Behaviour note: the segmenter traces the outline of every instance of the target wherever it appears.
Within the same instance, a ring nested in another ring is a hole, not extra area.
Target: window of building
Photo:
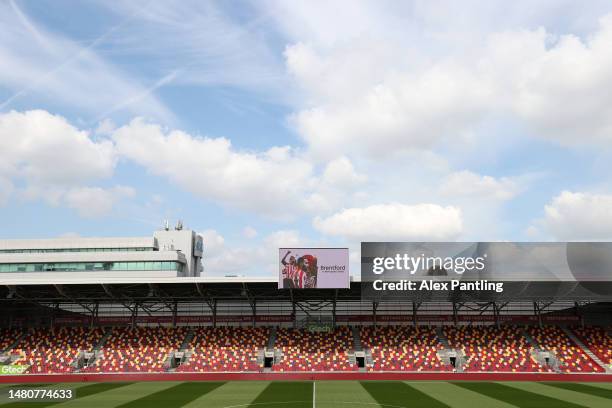
[[[55,248],[47,249],[0,249],[0,254],[4,253],[7,254],[19,254],[42,253],[53,253],[70,252],[68,253],[77,252],[123,252],[146,251],[153,251],[157,249],[150,247],[127,247],[125,248],[63,248],[53,249]]]
[[[56,271],[149,271],[174,270],[179,272],[183,271],[184,265],[179,262],[171,262],[152,261],[148,262],[115,262],[93,263],[34,263],[22,264],[6,263],[0,264],[0,273],[4,272],[8,273],[13,272],[33,272]]]

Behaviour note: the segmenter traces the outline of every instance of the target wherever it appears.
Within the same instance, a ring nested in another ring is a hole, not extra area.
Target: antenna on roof
[[[178,220],[176,225],[175,230],[180,231],[183,229],[183,222],[180,220]]]
[[[164,227],[163,227],[165,231],[169,231],[169,222],[166,218],[166,220],[164,220]]]

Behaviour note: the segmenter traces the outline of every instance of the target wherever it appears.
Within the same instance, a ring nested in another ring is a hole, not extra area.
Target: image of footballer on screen
[[[316,288],[318,270],[317,263],[317,257],[309,254],[300,256],[291,254],[291,250],[288,250],[281,260],[282,288]]]

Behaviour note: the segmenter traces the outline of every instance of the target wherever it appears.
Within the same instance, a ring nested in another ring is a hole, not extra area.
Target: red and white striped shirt
[[[283,268],[283,273],[284,277],[288,279],[295,280],[297,273],[298,268],[294,265],[288,264]]]
[[[296,273],[295,280],[296,287],[300,288],[304,288],[305,280],[305,272],[301,269],[297,269]]]

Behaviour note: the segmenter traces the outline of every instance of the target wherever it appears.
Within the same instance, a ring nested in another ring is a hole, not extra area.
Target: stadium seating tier
[[[29,373],[43,374],[56,373],[70,373],[76,370],[73,364],[80,351],[91,350],[94,346],[103,336],[103,332],[101,328],[64,327],[53,329],[36,329],[29,331],[10,353],[19,357],[14,363],[18,365],[29,365]]]
[[[168,358],[171,353],[180,349],[189,331],[193,330],[193,337],[186,347],[188,359],[177,368],[176,372],[256,372],[264,370],[258,356],[267,345],[270,334],[270,328],[232,327],[201,327],[193,328],[145,327],[133,328],[120,327],[111,330],[92,365],[79,370],[83,373],[169,372]],[[552,352],[559,362],[558,370],[567,373],[598,373],[606,371],[596,362],[558,326],[537,327],[533,326],[444,326],[442,330],[450,347],[462,350],[466,357],[462,368],[466,372],[505,372],[509,373],[532,372],[554,372],[551,367],[540,365],[534,357],[533,346]],[[365,326],[360,328],[360,341],[364,350],[368,350],[372,362],[366,366],[368,371],[430,372],[452,371],[454,367],[443,363],[438,353],[444,348],[435,328],[423,326]],[[8,353],[13,356],[14,364],[30,365],[28,373],[69,373],[78,371],[74,362],[81,351],[92,351],[104,335],[104,329],[98,328],[63,327],[54,329],[0,330],[0,347],[7,348],[20,339]],[[354,360],[349,357],[354,347],[352,329],[346,325],[329,332],[313,332],[303,329],[278,328],[276,335],[275,349],[282,356],[271,369],[276,372],[343,372],[359,370]],[[572,328],[576,336],[605,364],[612,364],[612,339],[606,329],[598,327]],[[526,332],[535,344],[528,343]]]
[[[611,331],[600,327],[585,327],[583,328],[573,328],[574,332],[581,341],[605,364],[612,364],[612,338]]]
[[[148,327],[140,327],[136,328],[114,328],[101,349],[101,354],[94,364],[82,370],[82,372],[165,372],[165,364],[170,353],[179,349],[185,337],[187,329],[183,328]]]
[[[523,334],[521,329],[513,326],[503,326],[499,328],[492,326],[451,326],[443,328],[450,347],[460,349],[465,353],[466,359],[464,367],[464,372],[552,372],[551,368],[542,366],[532,357],[532,347]]]
[[[352,333],[349,327],[343,326],[329,332],[312,332],[302,329],[278,329],[276,336],[275,348],[280,350],[282,354],[281,361],[273,366],[273,370],[278,372],[303,371],[358,371],[357,365],[349,361],[348,352],[353,348]]]
[[[182,372],[237,372],[260,371],[262,367],[257,361],[257,353],[266,346],[269,334],[269,328],[220,327],[216,328],[206,327],[202,327],[194,329],[194,336],[189,346],[192,351],[189,360],[178,367],[177,371]]]
[[[443,363],[437,353],[444,348],[438,338],[434,328],[421,326],[416,327],[410,326],[393,326],[373,327],[367,326],[361,328],[361,342],[363,347],[370,350],[373,362],[372,366],[368,367],[368,371],[451,371],[452,367]]]
[[[568,373],[581,373],[604,372],[605,370],[594,361],[558,327],[554,326],[545,326],[541,328],[533,326],[529,326],[526,330],[538,345],[543,349],[552,351],[560,362],[559,370]]]

